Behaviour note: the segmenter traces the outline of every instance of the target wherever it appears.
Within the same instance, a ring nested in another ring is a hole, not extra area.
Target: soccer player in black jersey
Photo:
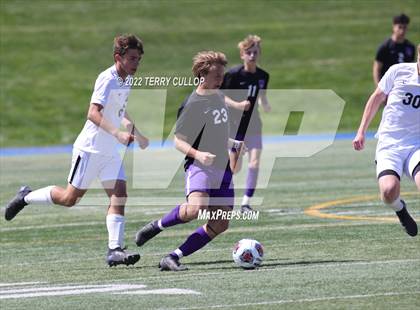
[[[391,37],[384,41],[378,48],[373,66],[373,78],[376,87],[380,80],[388,69],[394,64],[408,62],[414,62],[415,58],[415,46],[410,41],[406,39],[406,34],[410,20],[408,16],[404,14],[401,14],[394,17]]]
[[[238,46],[243,64],[232,68],[225,74],[222,88],[227,96],[238,102],[248,99],[250,106],[244,111],[238,109],[227,102],[229,106],[230,121],[232,138],[243,141],[248,151],[248,171],[245,191],[241,206],[241,211],[246,212],[252,210],[250,206],[250,199],[254,194],[258,176],[260,159],[262,147],[262,123],[258,111],[257,102],[266,113],[272,110],[267,100],[265,92],[269,79],[269,74],[257,66],[257,62],[261,53],[261,39],[256,35],[249,35],[243,41],[239,42]],[[234,172],[238,172],[242,166],[238,163]]]

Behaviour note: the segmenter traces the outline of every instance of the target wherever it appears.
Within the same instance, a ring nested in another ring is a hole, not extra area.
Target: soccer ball
[[[261,265],[263,258],[264,253],[262,244],[255,240],[251,239],[243,239],[235,244],[232,255],[234,262],[240,267],[247,269],[253,269]]]

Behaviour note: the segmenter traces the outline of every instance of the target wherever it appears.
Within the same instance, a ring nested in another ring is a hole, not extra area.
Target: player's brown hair
[[[259,36],[255,35],[248,35],[245,39],[238,43],[238,47],[241,53],[242,52],[246,50],[247,50],[255,45],[256,45],[259,47],[260,47],[261,39]]]
[[[126,53],[128,49],[137,49],[141,55],[144,54],[143,44],[141,40],[135,35],[131,34],[126,34],[122,35],[119,35],[114,38],[114,55],[118,54],[118,55],[122,56]]]
[[[193,58],[193,62],[192,71],[195,77],[201,77],[207,75],[212,66],[219,64],[219,65],[226,66],[227,62],[227,58],[224,54],[220,52],[210,51],[203,51],[196,54]]]
[[[410,18],[406,15],[403,13],[399,14],[401,15],[397,15],[393,17],[393,24],[399,24],[408,25],[410,22]]]

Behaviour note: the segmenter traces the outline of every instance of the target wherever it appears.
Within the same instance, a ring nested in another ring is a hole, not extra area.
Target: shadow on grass
[[[304,266],[309,266],[326,264],[337,263],[347,263],[356,262],[359,260],[312,260],[292,261],[284,259],[282,262],[281,259],[277,259],[271,258],[273,259],[264,259],[262,266],[258,268],[261,269],[276,267]],[[209,261],[193,262],[185,264],[193,266],[195,265],[200,266],[204,266],[199,269],[212,270],[217,270],[215,269],[226,270],[237,269],[238,267],[234,264],[232,260],[218,260],[214,261]],[[220,266],[220,264],[228,264],[231,266]]]
[[[286,259],[280,260],[282,259],[265,259],[261,267],[257,269],[263,270],[267,268],[280,267],[307,266],[330,264],[359,262],[362,260],[311,260],[291,261]],[[233,260],[216,260],[214,261],[204,261],[186,262],[185,265],[190,268],[190,271],[211,270],[238,270],[238,266],[234,264]],[[113,267],[108,269],[118,271],[129,270],[143,270],[158,269],[158,263],[154,264],[150,264],[146,265],[137,264],[134,266],[121,266],[118,268]],[[197,270],[191,266],[199,266]]]

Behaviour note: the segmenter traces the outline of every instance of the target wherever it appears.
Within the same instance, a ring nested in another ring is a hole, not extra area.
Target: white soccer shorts
[[[392,170],[396,172],[401,178],[404,172],[408,177],[412,179],[412,174],[415,168],[420,162],[420,145],[405,146],[391,145],[383,145],[380,143],[378,143],[376,151],[376,173],[378,177],[381,172],[388,170]]]
[[[117,153],[115,156],[105,156],[94,153],[85,152],[75,148],[73,148],[72,162],[70,172],[68,178],[68,182],[75,187],[79,189],[88,189],[92,182],[97,178],[102,182],[120,180],[126,180],[125,172],[121,158]]]

